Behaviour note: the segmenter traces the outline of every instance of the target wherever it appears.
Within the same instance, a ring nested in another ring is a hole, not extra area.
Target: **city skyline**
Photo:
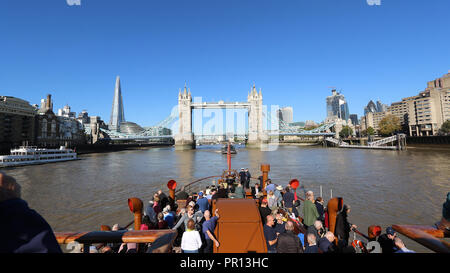
[[[63,1],[57,3],[12,1],[0,3],[0,22],[11,27],[0,30],[6,42],[1,45],[0,94],[22,98],[35,105],[48,94],[52,94],[56,110],[67,104],[77,113],[85,110],[109,122],[114,76],[121,75],[123,98],[127,106],[127,118],[143,126],[152,126],[168,116],[172,107],[176,105],[178,90],[186,81],[194,95],[203,97],[203,101],[244,101],[248,88],[255,83],[264,92],[264,105],[293,106],[295,121],[313,120],[319,122],[327,118],[323,101],[333,86],[347,98],[350,113],[361,116],[368,101],[378,99],[388,104],[423,90],[428,80],[436,78],[447,72],[450,55],[445,46],[448,39],[444,9],[450,5],[446,0],[427,3],[416,1],[383,2],[380,6],[370,6],[359,0],[336,3],[332,1],[297,1],[278,4],[269,1],[227,2],[213,3],[206,1],[168,3],[139,1],[133,6],[118,0],[105,5],[96,1],[83,1],[80,6],[69,6]],[[431,13],[436,15],[419,23],[413,19]],[[440,37],[440,43],[429,43],[429,37]]]

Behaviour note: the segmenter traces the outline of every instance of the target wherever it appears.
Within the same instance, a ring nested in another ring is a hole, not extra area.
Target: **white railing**
[[[373,142],[369,142],[368,145],[369,146],[377,146],[389,143],[396,141],[397,141],[397,135],[396,135],[389,137],[379,140]],[[398,137],[400,138],[404,138],[405,136],[405,134],[399,134]]]

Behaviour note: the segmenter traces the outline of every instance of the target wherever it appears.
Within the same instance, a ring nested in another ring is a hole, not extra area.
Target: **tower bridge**
[[[183,92],[179,91],[178,100],[179,126],[178,134],[175,137],[175,146],[177,150],[191,149],[195,148],[195,140],[192,128],[192,113],[193,109],[215,109],[219,108],[228,109],[248,109],[248,136],[247,145],[251,147],[259,147],[265,138],[264,136],[263,123],[263,112],[262,95],[261,88],[258,94],[254,84],[247,98],[247,102],[242,102],[226,103],[222,101],[216,102],[209,102],[198,103],[192,102],[192,95],[185,85]]]
[[[312,130],[304,130],[296,126],[292,126],[279,119],[277,115],[272,116],[270,111],[264,111],[263,106],[263,98],[261,89],[257,91],[254,84],[247,96],[247,101],[241,102],[227,102],[223,101],[213,102],[201,102],[193,101],[191,92],[185,85],[183,92],[180,88],[178,96],[178,107],[174,107],[170,115],[156,125],[151,127],[147,127],[143,128],[136,125],[134,129],[127,132],[120,130],[121,125],[127,123],[124,116],[123,103],[120,82],[120,78],[117,76],[110,123],[107,129],[99,129],[112,141],[143,141],[175,143],[176,150],[194,149],[196,145],[196,140],[209,139],[226,140],[232,137],[245,140],[247,146],[258,148],[264,143],[269,142],[275,136],[331,136],[336,134],[331,131],[335,124],[333,123],[326,123]],[[248,118],[248,130],[243,133],[236,133],[232,132],[219,134],[198,134],[194,135],[193,128],[193,110],[198,109],[224,109],[228,110],[241,109],[247,110]],[[269,122],[276,125],[276,130],[269,130],[265,129],[263,124]],[[174,135],[170,128],[175,121],[178,121],[178,133]]]

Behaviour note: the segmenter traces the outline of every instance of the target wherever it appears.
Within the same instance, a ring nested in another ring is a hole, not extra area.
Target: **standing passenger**
[[[193,220],[189,219],[186,230],[183,234],[181,242],[181,248],[184,254],[185,253],[199,253],[199,251],[202,245],[202,243],[199,232],[195,229],[195,224]]]
[[[320,239],[318,245],[320,250],[324,253],[335,252],[335,248],[333,244],[333,242],[335,239],[335,237],[333,233],[329,231],[328,231],[323,238]]]
[[[158,229],[168,229],[168,223],[164,220],[164,216],[162,212],[161,212],[157,214],[158,222]]]
[[[319,249],[317,245],[317,243],[316,236],[312,233],[308,233],[306,237],[307,237],[307,243],[308,243],[305,249],[304,253],[319,253]]]
[[[204,233],[206,245],[204,251],[204,253],[213,253],[213,244],[215,244],[217,248],[220,245],[214,234],[214,232],[216,225],[217,221],[219,218],[218,209],[216,209],[215,212],[215,216],[211,218],[210,211],[206,210],[204,214],[205,221],[203,224],[202,228],[202,232]]]
[[[323,198],[321,197],[317,197],[315,201],[315,204],[319,215],[318,220],[319,220],[323,223],[321,224],[324,225],[325,218],[324,215],[325,213],[323,204],[324,204]]]
[[[283,221],[283,214],[279,212],[277,212],[276,217],[276,222],[274,228],[276,232],[276,233],[280,234],[285,233],[287,229],[286,224],[288,224]]]
[[[251,174],[250,173],[247,167],[245,170],[246,175],[245,188],[245,189],[249,189],[250,188],[249,184],[250,185]]]
[[[145,210],[144,214],[149,217],[149,221],[154,225],[152,226],[156,226],[157,222],[157,214],[156,214],[154,209],[153,208],[154,203],[153,201],[149,201],[149,203]]]
[[[276,209],[277,208],[277,204],[275,196],[273,191],[269,191],[267,198],[268,202],[268,207],[272,210]]]
[[[161,211],[162,213],[162,209],[160,204],[160,200],[158,196],[155,196],[153,202],[153,208],[156,214],[160,213]]]
[[[245,186],[245,184],[247,179],[247,175],[244,168],[241,168],[239,173],[240,183],[244,188]]]
[[[350,206],[346,205],[344,205],[342,211],[338,214],[336,218],[335,231],[334,233],[338,240],[338,245],[342,248],[344,248],[348,246],[349,234],[352,229],[356,229],[358,227],[355,225],[353,225],[348,222],[348,215],[350,212]]]
[[[274,222],[274,218],[271,214],[266,217],[266,223],[263,228],[264,232],[264,236],[266,240],[267,249],[268,253],[276,253],[277,251],[276,247],[277,241],[277,235],[275,229],[273,228]]]
[[[386,233],[378,237],[378,240],[377,240],[381,247],[382,251],[382,253],[393,253],[397,251],[398,251],[398,249],[395,245],[395,243],[394,241],[397,236],[397,234],[392,227],[388,227],[387,229],[386,227]]]
[[[277,206],[280,207],[282,206],[282,194],[281,192],[283,191],[283,187],[280,185],[278,185],[275,190],[274,193],[276,200]]]
[[[303,223],[305,226],[305,228],[307,228],[312,225],[313,225],[316,220],[318,219],[319,215],[317,208],[314,203],[314,195],[312,191],[308,191],[306,194],[307,201],[305,199],[303,211],[304,215]]]
[[[320,220],[316,220],[314,223],[314,225],[309,226],[307,230],[307,234],[314,234],[314,235],[316,239],[316,244],[318,243],[319,239],[320,239],[324,236],[324,232],[325,233],[323,228],[322,223]],[[308,243],[309,245],[309,242]]]
[[[172,228],[174,224],[175,218],[175,217],[171,209],[170,205],[168,205],[163,209],[164,221],[166,221],[169,228]]]
[[[289,186],[285,188],[285,193],[283,196],[283,203],[284,207],[286,207],[289,211],[291,214],[293,211],[293,205],[295,200],[295,196],[294,195],[290,190]]]
[[[298,236],[297,236],[293,233],[294,227],[294,225],[292,221],[288,221],[285,226],[287,231],[283,233],[278,235],[277,246],[277,253],[303,253],[303,247],[301,242]]]
[[[259,209],[260,214],[263,225],[265,225],[266,224],[267,216],[271,214],[271,209],[267,207],[267,199],[263,198],[265,199],[262,199]]]
[[[209,203],[207,198],[203,197],[203,192],[199,192],[198,194],[198,198],[196,203],[200,211],[203,213],[207,210],[209,210]]]
[[[167,196],[164,192],[161,191],[163,190],[158,190],[158,192],[157,192],[160,202],[160,204],[161,208],[165,208],[169,203],[169,200]]]
[[[260,194],[259,194],[262,190],[259,183],[255,183],[255,186],[251,188],[252,193],[253,197],[254,198],[258,198]]]

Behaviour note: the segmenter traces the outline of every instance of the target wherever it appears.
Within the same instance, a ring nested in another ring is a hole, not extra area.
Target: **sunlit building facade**
[[[327,118],[330,119],[334,119],[338,118],[339,119],[346,120],[350,119],[349,108],[344,96],[336,91],[334,88],[332,91],[332,95],[327,97],[326,99],[327,111]]]

